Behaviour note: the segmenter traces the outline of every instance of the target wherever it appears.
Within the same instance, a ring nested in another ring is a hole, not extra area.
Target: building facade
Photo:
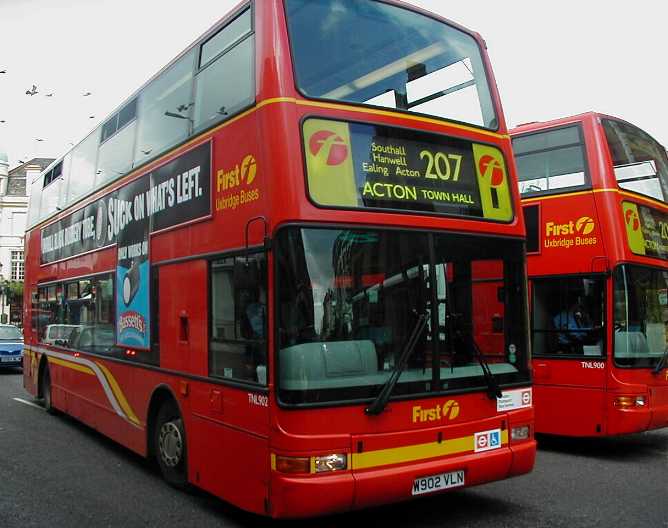
[[[28,202],[31,183],[53,160],[49,158],[35,158],[18,166],[10,171],[7,156],[0,152],[0,322],[11,322],[17,324],[21,324],[22,310],[21,298],[16,294],[21,290],[24,274],[24,234],[26,227]]]

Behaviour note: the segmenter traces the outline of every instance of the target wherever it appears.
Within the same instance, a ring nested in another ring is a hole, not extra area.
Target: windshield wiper
[[[659,374],[663,368],[667,366],[668,358],[668,346],[659,360],[656,366],[652,369],[653,374]]]
[[[487,396],[491,399],[498,399],[502,397],[502,392],[491,371],[489,365],[486,361],[474,338],[472,336],[471,340],[486,381],[488,386]]]
[[[365,409],[365,414],[378,415],[383,411],[398,380],[401,374],[405,368],[408,360],[417,343],[420,336],[425,329],[428,318],[427,313],[422,313],[419,317],[403,350],[399,359],[391,375],[386,382],[378,395],[371,405]]]

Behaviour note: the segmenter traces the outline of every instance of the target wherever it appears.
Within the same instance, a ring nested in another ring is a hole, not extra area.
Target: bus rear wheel
[[[185,430],[183,425],[183,421],[178,409],[174,403],[166,403],[160,409],[157,416],[154,437],[155,455],[163,477],[171,485],[178,488],[187,488],[187,454]]]
[[[50,374],[48,363],[44,366],[40,382],[41,386],[41,392],[43,400],[44,409],[50,414],[56,414],[56,409],[52,406],[52,400]]]

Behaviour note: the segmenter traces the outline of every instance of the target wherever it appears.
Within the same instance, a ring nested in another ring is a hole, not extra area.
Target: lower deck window
[[[115,346],[115,328],[114,285],[113,276],[109,274],[41,287],[38,290],[39,311],[36,315],[39,341],[46,344],[61,346],[92,353],[110,354]]]

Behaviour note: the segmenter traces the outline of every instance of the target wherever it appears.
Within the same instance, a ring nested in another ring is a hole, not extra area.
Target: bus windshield
[[[668,202],[668,160],[665,149],[649,135],[640,129],[627,123],[609,119],[604,119],[603,124],[607,139],[616,179],[620,187],[664,202]]]
[[[308,97],[380,106],[445,118],[496,130],[498,124],[479,47],[474,38],[467,33],[422,14],[381,2],[346,2],[339,0],[286,0],[287,16],[297,82],[300,91]]]
[[[633,367],[653,367],[662,357],[666,348],[666,328],[665,321],[668,321],[668,271],[633,265],[621,265],[614,272],[614,314],[615,318],[614,349],[615,362],[620,366]]]
[[[470,388],[486,388],[486,380],[478,356],[482,354],[498,384],[528,381],[523,266],[524,247],[521,241],[480,236],[373,230],[292,228],[284,228],[278,236],[277,277],[279,399],[286,404],[318,403],[356,400],[375,397],[392,372],[420,316],[426,314],[428,323],[423,330],[394,391],[393,395],[412,395]]]

